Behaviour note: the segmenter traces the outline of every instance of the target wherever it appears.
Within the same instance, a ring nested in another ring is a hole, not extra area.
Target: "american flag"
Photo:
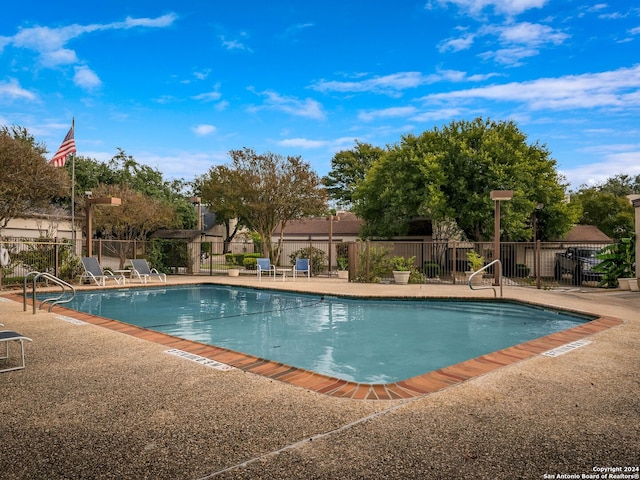
[[[66,157],[70,154],[76,152],[76,147],[74,137],[74,127],[73,124],[69,131],[65,137],[61,145],[55,154],[49,164],[55,167],[62,167],[65,165]]]

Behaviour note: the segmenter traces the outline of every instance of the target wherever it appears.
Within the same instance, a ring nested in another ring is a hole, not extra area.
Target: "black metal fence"
[[[317,276],[335,276],[339,270],[348,268],[351,281],[392,281],[390,261],[394,256],[412,260],[413,270],[418,273],[413,278],[422,283],[463,283],[469,267],[467,253],[473,251],[482,256],[486,265],[496,258],[493,242],[456,242],[365,241],[351,242],[303,241],[285,241],[276,245],[270,256],[276,266],[292,266],[296,257],[310,258],[313,274]],[[169,274],[212,275],[225,275],[233,268],[247,275],[255,270],[255,258],[264,255],[251,243],[227,245],[220,241],[195,242],[156,239],[151,241],[94,240],[93,250],[103,268],[126,269],[129,258],[147,258],[154,267]],[[20,284],[25,275],[31,271],[48,272],[66,280],[73,280],[83,272],[79,258],[83,245],[72,245],[69,241],[47,240],[32,240],[5,238],[0,240],[3,258],[1,285]],[[557,270],[557,257],[571,247],[601,249],[607,243],[563,242],[501,242],[500,254],[505,282],[512,285],[534,285],[539,288],[574,282],[575,278]],[[493,271],[487,270],[487,278]]]

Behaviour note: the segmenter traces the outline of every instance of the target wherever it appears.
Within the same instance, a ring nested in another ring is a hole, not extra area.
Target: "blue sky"
[[[398,142],[403,134],[416,134],[460,120],[478,117],[515,121],[531,142],[545,143],[573,188],[603,180],[619,173],[640,174],[640,6],[634,1],[618,0],[599,3],[580,0],[360,0],[309,2],[279,1],[218,1],[112,0],[100,3],[60,0],[55,2],[26,0],[5,5],[0,19],[0,125],[23,125],[54,154],[75,116],[77,154],[108,161],[121,147],[138,161],[160,170],[168,178],[194,179],[216,164],[229,162],[228,151],[245,147],[287,155],[300,155],[322,176],[329,171],[331,158],[337,151],[352,148],[355,140],[381,146]]]

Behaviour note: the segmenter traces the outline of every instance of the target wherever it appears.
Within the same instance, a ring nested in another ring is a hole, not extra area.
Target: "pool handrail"
[[[58,296],[45,299],[40,303],[40,310],[45,303],[51,302],[47,312],[51,312],[52,309],[56,304],[67,303],[74,299],[76,294],[76,291],[74,286],[49,273],[45,272],[32,271],[27,274],[24,279],[23,294],[23,310],[26,311],[27,285],[29,276],[34,275],[32,282],[32,294],[33,314],[36,314],[36,288],[37,282],[41,277],[58,285],[62,290]],[[72,294],[69,298],[62,300],[62,298],[68,293]]]
[[[495,284],[490,286],[476,287],[472,286],[472,279],[478,274],[485,271],[491,266],[498,263],[498,285],[500,289],[500,297],[503,298],[502,279],[502,263],[500,259],[496,259],[471,274],[468,279],[468,284],[470,289],[475,290],[488,289],[492,289],[494,294],[494,298],[497,297],[496,291],[494,287],[496,286]]]

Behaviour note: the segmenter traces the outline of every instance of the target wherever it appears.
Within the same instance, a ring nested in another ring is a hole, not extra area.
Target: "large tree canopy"
[[[47,150],[36,142],[26,129],[19,127],[0,127],[0,198],[0,229],[4,228],[11,219],[21,214],[37,209],[49,207],[55,198],[66,195],[70,186],[69,179],[64,169],[54,167],[50,165],[44,155]]]
[[[170,206],[176,211],[179,221],[176,228],[195,228],[197,221],[197,215],[194,209],[183,192],[187,183],[183,180],[166,181],[163,177],[162,173],[156,169],[139,163],[122,149],[118,148],[118,153],[107,162],[102,162],[83,156],[76,156],[75,161],[76,197],[82,197],[86,191],[93,191],[102,186],[117,186],[121,188],[127,187],[154,200],[159,200]],[[71,176],[71,161],[65,165]]]
[[[332,169],[327,176],[323,177],[322,182],[327,187],[327,191],[330,197],[337,201],[338,206],[343,207],[350,207],[353,202],[353,194],[356,188],[364,179],[368,170],[384,153],[384,149],[373,146],[369,144],[356,141],[355,149],[351,150],[344,150],[335,154],[331,161],[331,165]]]
[[[259,234],[262,240],[263,255],[273,257],[276,262],[279,256],[279,250],[273,251],[270,237],[277,226],[284,228],[288,222],[302,217],[320,214],[326,212],[326,194],[316,173],[311,170],[310,165],[298,157],[284,157],[271,153],[258,154],[252,149],[245,148],[241,150],[231,150],[230,155],[232,160],[231,164],[213,167],[202,179],[201,191],[204,200],[215,212],[223,212],[224,217],[236,216],[241,223]]]
[[[532,240],[532,219],[538,205],[545,205],[539,213],[538,239],[545,240],[565,234],[577,218],[577,208],[565,202],[565,188],[546,147],[537,143],[531,145],[513,122],[495,122],[478,118],[473,121],[458,121],[442,128],[424,132],[419,136],[408,135],[373,164],[354,194],[356,213],[366,221],[365,235],[387,237],[406,234],[410,220],[421,217],[437,222],[454,221],[470,240],[479,241],[493,239],[494,205],[490,197],[491,190],[514,190],[512,201],[503,202],[501,227],[504,240]]]
[[[128,186],[112,185],[99,185],[93,192],[94,197],[113,197],[121,199],[121,205],[114,207],[105,207],[95,206],[94,211],[94,230],[98,236],[109,239],[124,240],[145,240],[150,233],[160,228],[175,228],[178,224],[178,219],[175,210],[165,201],[145,195],[132,189]],[[113,253],[120,257],[121,269],[127,258],[133,254],[130,243],[118,243],[114,242],[111,246]]]
[[[603,232],[609,236],[617,239],[632,236],[635,230],[634,208],[629,200],[622,191],[616,189],[620,194],[612,193],[607,189],[592,187],[583,190],[572,196],[572,201],[577,202],[581,207],[582,214],[578,223],[588,225],[595,225]]]

